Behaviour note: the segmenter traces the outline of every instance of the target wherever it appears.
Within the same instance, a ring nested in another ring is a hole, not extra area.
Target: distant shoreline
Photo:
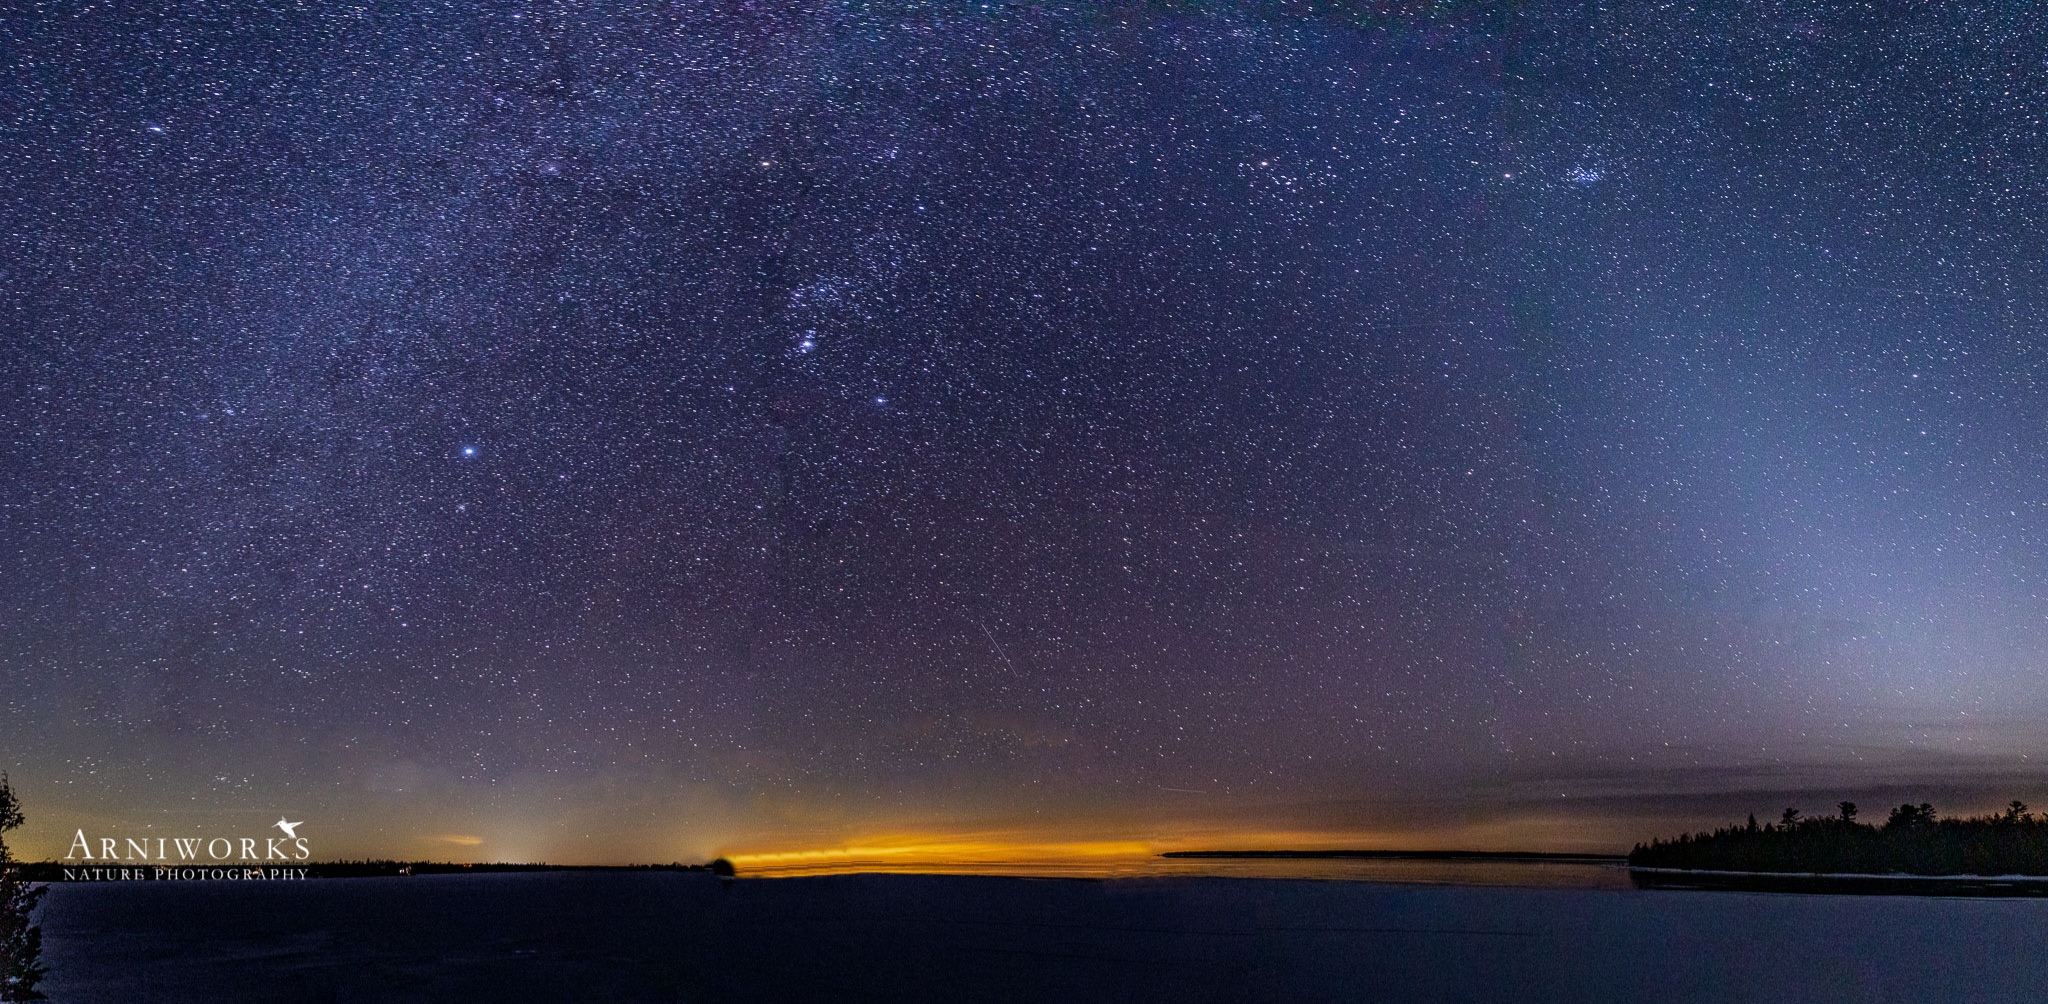
[[[1578,853],[1500,851],[1426,850],[1361,850],[1328,849],[1324,850],[1209,850],[1164,852],[1159,857],[1182,859],[1333,859],[1531,861],[1620,863],[1627,860],[1627,855]]]
[[[1855,873],[1739,871],[1636,866],[1629,868],[1629,876],[1638,889],[1669,891],[1704,891],[1822,895],[1873,895],[1877,896],[2031,898],[2048,897],[2048,876],[2017,874],[1982,875],[1970,874]]]
[[[1875,881],[1983,882],[2048,884],[2048,876],[2023,874],[1994,874],[1953,873],[1943,874],[1807,872],[1781,871],[1744,871],[1636,866],[1630,866],[1631,872],[1685,876],[1811,880]]]

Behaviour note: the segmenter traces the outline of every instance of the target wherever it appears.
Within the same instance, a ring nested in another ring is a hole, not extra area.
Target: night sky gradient
[[[54,858],[77,827],[110,834],[258,831],[280,812],[304,819],[321,855],[631,862],[968,834],[995,840],[1619,849],[1678,823],[1892,796],[1962,810],[2048,791],[2048,21],[2015,4],[1340,4],[562,3],[521,4],[28,4],[0,17],[0,754],[31,814],[16,850]]]

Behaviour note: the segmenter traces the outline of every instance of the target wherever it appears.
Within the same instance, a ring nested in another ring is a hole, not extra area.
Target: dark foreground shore
[[[725,882],[704,874],[564,872],[259,883],[77,883],[52,886],[44,914],[51,998],[66,1002],[643,1001],[1844,1001],[2009,1001],[2048,993],[2048,901],[1388,885],[1336,882],[1183,878],[1105,881],[866,875]]]

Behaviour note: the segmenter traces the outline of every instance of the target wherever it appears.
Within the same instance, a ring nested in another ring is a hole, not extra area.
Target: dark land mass
[[[1625,855],[1579,854],[1567,853],[1436,850],[1201,850],[1167,852],[1159,855],[1164,858],[1185,859],[1332,859],[1529,861],[1596,862],[1620,862],[1628,860]]]
[[[1632,867],[1721,872],[1825,874],[1864,877],[1889,875],[1967,878],[1991,876],[2048,876],[2048,819],[2037,816],[2016,800],[2003,813],[1978,817],[1940,819],[1929,804],[1897,806],[1881,826],[1859,823],[1855,803],[1840,802],[1838,815],[1807,817],[1788,807],[1776,824],[1759,825],[1754,815],[1741,825],[1638,845],[1627,858]]]
[[[2048,988],[2048,905],[2039,900],[1842,897],[1192,878],[1100,880],[878,875],[722,881],[704,872],[579,870],[328,881],[63,883],[50,886],[43,914],[51,999],[72,1002],[422,1002],[687,1001],[1092,1002],[1383,1001],[1649,1002],[1758,1000],[1932,1002],[2035,1000]]]

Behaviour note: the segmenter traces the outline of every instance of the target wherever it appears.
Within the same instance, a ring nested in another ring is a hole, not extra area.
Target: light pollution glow
[[[1391,833],[1250,830],[1118,839],[1061,839],[1021,831],[957,833],[911,831],[871,834],[834,846],[762,851],[744,850],[723,854],[741,875],[785,877],[866,872],[942,874],[993,874],[1050,877],[1112,877],[1188,870],[1217,871],[1214,862],[1168,862],[1159,856],[1172,851],[1231,849],[1341,849],[1410,846]]]

